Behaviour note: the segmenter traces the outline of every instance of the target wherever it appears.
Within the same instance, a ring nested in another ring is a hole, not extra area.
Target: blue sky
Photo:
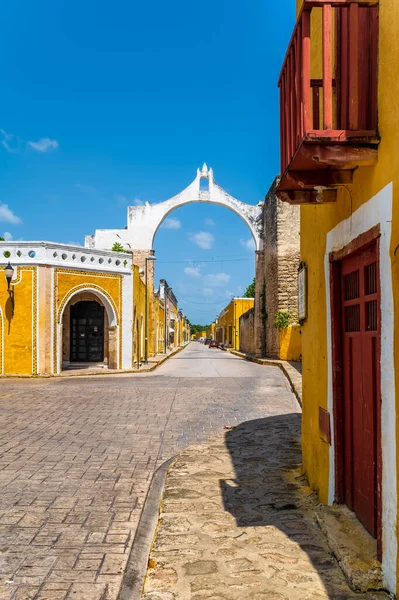
[[[217,183],[243,202],[256,203],[263,198],[279,169],[278,110],[277,77],[295,21],[295,0],[280,0],[279,4],[263,0],[204,0],[199,3],[177,0],[173,2],[118,0],[64,0],[14,0],[1,6],[2,22],[0,80],[2,91],[0,103],[0,231],[15,239],[40,239],[83,244],[84,235],[98,228],[125,227],[127,206],[136,201],[160,202],[174,195],[189,184],[205,160],[213,169]],[[231,295],[241,294],[254,275],[254,259],[248,244],[250,232],[237,216],[224,208],[193,204],[171,213],[174,225],[160,229],[155,240],[157,278],[166,278],[181,300],[181,306],[192,322],[211,321]]]

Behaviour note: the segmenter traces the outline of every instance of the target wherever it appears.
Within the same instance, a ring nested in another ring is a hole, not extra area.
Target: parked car
[[[219,346],[219,342],[215,340],[210,340],[209,343],[209,348],[218,348]]]
[[[205,345],[209,345],[212,340],[207,338],[208,339],[205,339],[204,343]]]

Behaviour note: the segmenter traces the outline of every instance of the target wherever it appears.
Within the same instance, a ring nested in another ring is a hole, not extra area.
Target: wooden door
[[[104,359],[104,307],[95,301],[81,301],[71,307],[71,330],[70,335],[71,343],[70,362],[102,362]]]
[[[374,537],[379,537],[380,519],[380,482],[381,460],[380,432],[380,299],[377,242],[371,246],[344,259],[341,263],[341,287],[343,398],[343,487],[344,501]]]

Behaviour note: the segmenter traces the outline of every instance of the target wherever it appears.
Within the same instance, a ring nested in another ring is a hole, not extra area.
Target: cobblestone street
[[[164,492],[156,538],[151,552],[143,600],[356,600],[388,600],[388,595],[382,592],[355,593],[350,588],[315,518],[316,498],[300,474],[300,414],[292,412],[246,422],[201,444],[194,445],[180,453],[169,469]]]
[[[191,443],[204,441],[214,434],[223,433],[225,425],[236,425],[245,421],[281,414],[298,413],[299,409],[286,380],[278,368],[260,366],[198,344],[191,344],[187,349],[161,366],[154,374],[130,376],[79,377],[67,379],[0,380],[0,516],[0,600],[66,600],[116,600],[142,507],[154,469]]]

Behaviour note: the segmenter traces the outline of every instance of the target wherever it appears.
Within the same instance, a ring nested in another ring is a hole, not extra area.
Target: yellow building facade
[[[240,347],[239,322],[241,316],[250,309],[254,307],[254,299],[248,298],[233,298],[231,301],[220,314],[215,324],[216,336],[216,340],[237,351]]]
[[[127,370],[140,366],[145,359],[146,296],[148,303],[148,357],[164,351],[165,314],[163,301],[149,287],[148,295],[138,266],[132,263],[132,254],[97,250],[44,242],[1,242],[0,247],[0,267],[4,273],[0,280],[0,375],[56,375],[67,369],[96,364],[100,368]],[[187,321],[181,313],[178,324],[179,337],[175,339],[177,347],[187,339]],[[5,268],[9,262],[13,270],[9,285],[5,276]]]
[[[209,339],[216,339],[216,323],[212,323],[209,327],[206,333],[206,337]]]
[[[301,204],[301,256],[303,271],[302,297],[304,313],[301,329],[303,364],[303,467],[311,485],[318,492],[322,503],[346,503],[378,543],[378,556],[382,563],[384,585],[391,593],[398,593],[398,497],[399,305],[399,156],[397,149],[399,134],[399,114],[397,107],[399,88],[399,4],[392,0],[381,0],[361,7],[357,1],[342,3],[341,8],[332,8],[323,1],[316,10],[310,2],[297,0],[299,31],[307,31],[301,42],[310,58],[311,71],[305,63],[297,66],[299,75],[332,90],[331,103],[327,96],[321,105],[313,103],[313,114],[306,117],[313,127],[313,133],[303,138],[302,149],[312,138],[312,153],[322,162],[303,173],[302,189],[306,189],[307,197],[291,183],[298,173],[292,159],[283,175],[295,173],[281,197]],[[333,36],[331,22],[348,28],[346,34]],[[311,92],[303,87],[296,99],[305,103]],[[347,108],[346,97],[349,101],[349,126],[342,125]],[[351,57],[346,58],[345,43],[351,48]],[[342,96],[342,85],[347,85],[348,97]],[[371,119],[375,127],[362,126]],[[322,62],[330,48],[330,60]],[[285,90],[281,88],[283,111]],[[323,162],[331,172],[323,173]],[[320,106],[320,115],[315,114],[315,106]],[[287,136],[283,122],[282,139]],[[369,57],[361,64],[361,56]],[[340,130],[335,140],[335,130]]]

